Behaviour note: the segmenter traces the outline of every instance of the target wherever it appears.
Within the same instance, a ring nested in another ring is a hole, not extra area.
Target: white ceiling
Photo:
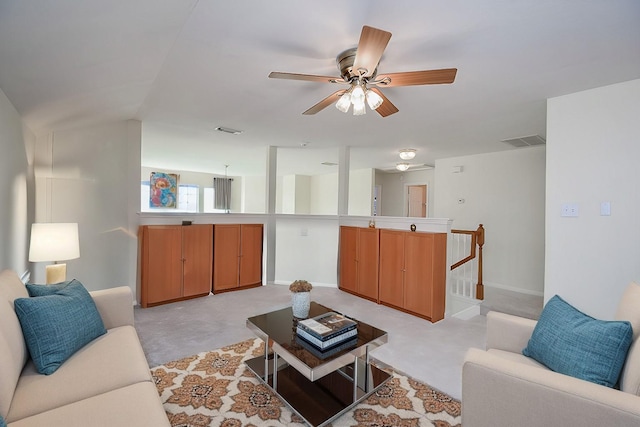
[[[314,160],[309,172],[324,161],[337,161],[337,146],[357,146],[351,159],[357,166],[394,167],[399,148],[418,148],[417,163],[433,164],[437,158],[514,149],[500,140],[536,134],[546,138],[546,99],[596,87],[640,78],[640,0],[460,0],[328,1],[292,0],[199,0],[0,0],[0,87],[35,133],[125,119],[142,120],[144,163],[149,166],[222,173],[226,163],[232,175],[264,171],[266,145],[296,148]],[[303,111],[338,89],[331,84],[269,79],[268,72],[277,71],[339,76],[334,57],[343,50],[356,46],[363,24],[383,29],[393,34],[379,66],[379,73],[457,67],[457,80],[451,85],[386,88],[382,91],[401,111],[385,119],[370,110],[365,116],[355,117],[330,107],[313,116],[302,116]],[[235,136],[213,131],[217,125],[243,130],[243,134]]]

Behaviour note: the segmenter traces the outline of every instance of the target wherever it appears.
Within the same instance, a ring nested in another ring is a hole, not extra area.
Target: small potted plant
[[[308,315],[310,307],[310,292],[312,288],[312,284],[305,280],[296,280],[290,284],[289,289],[292,294],[292,309],[294,317],[301,318],[306,318]]]

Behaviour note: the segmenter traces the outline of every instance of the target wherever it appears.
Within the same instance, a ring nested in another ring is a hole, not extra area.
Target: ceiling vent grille
[[[526,136],[517,138],[502,140],[501,142],[505,143],[517,148],[531,146],[545,145],[547,140],[538,135],[532,135],[530,136]]]

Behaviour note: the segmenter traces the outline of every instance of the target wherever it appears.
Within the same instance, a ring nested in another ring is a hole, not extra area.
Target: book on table
[[[348,339],[336,345],[324,350],[319,349],[314,345],[310,343],[306,340],[300,336],[296,336],[296,343],[312,354],[316,357],[320,359],[324,359],[337,354],[348,349],[355,347],[358,341],[357,336]]]
[[[336,345],[350,338],[357,336],[357,322],[341,314],[334,312],[328,312],[310,319],[306,319],[298,322],[296,330],[297,334],[312,344],[321,349],[325,349]]]

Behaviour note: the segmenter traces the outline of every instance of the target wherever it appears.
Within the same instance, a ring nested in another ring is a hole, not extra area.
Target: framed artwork
[[[178,184],[179,176],[178,174],[159,172],[151,172],[150,177],[150,189],[149,208],[176,208],[177,204]]]

